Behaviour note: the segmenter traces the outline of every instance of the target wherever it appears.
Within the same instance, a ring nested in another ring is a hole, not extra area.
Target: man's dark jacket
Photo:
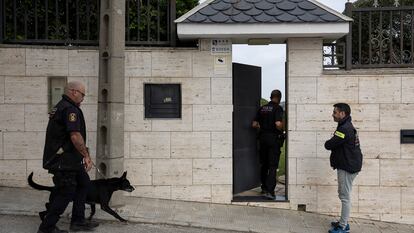
[[[325,142],[325,147],[327,150],[331,150],[330,161],[331,166],[335,169],[339,169],[344,170],[350,173],[355,173],[361,171],[363,156],[361,152],[358,134],[351,121],[351,117],[347,116],[339,122],[336,130],[333,137],[329,140]]]
[[[67,125],[67,119],[69,114],[76,114],[76,121],[79,126],[79,131],[84,139],[86,140],[86,128],[83,114],[80,108],[67,96],[63,94],[62,98],[49,114],[49,122],[47,127],[46,136],[43,159],[43,168],[44,168],[50,171],[63,170],[79,170],[82,166],[82,156],[74,146],[71,140]],[[65,151],[59,155],[59,151]]]

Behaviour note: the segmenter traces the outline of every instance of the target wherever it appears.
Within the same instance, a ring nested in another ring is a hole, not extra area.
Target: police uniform
[[[86,129],[84,117],[81,109],[68,96],[63,95],[61,100],[52,110],[49,114],[49,120],[47,128],[43,159],[43,167],[53,174],[54,189],[51,193],[49,199],[49,203],[46,204],[47,212],[38,230],[42,232],[53,232],[60,217],[68,205],[73,199],[72,222],[84,222],[85,216],[85,205],[86,197],[90,183],[90,179],[83,165],[83,157],[74,146],[70,137],[70,132],[79,132],[86,142]]]
[[[283,111],[282,107],[275,103],[271,101],[269,103],[261,107],[258,111],[256,116],[254,120],[260,123],[260,133],[259,137],[260,145],[260,152],[261,174],[262,191],[266,192],[273,196],[274,196],[274,190],[276,186],[276,174],[278,166],[281,151],[280,150],[283,143],[283,139],[282,138],[283,132],[282,132],[276,128],[275,121],[283,121]]]

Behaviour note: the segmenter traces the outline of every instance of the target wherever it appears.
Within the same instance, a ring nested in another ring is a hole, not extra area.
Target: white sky
[[[262,97],[269,100],[270,92],[274,89],[281,89],[283,96],[282,98],[284,102],[285,93],[285,69],[284,69],[286,57],[285,45],[250,46],[246,45],[233,45],[233,62],[254,65],[262,67]],[[316,0],[319,2],[339,12],[343,12],[347,0]],[[200,0],[201,3],[206,0]],[[354,2],[355,0],[350,1]]]

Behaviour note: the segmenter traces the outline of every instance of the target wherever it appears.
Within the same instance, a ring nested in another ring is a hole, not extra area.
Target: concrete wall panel
[[[24,105],[1,105],[0,112],[0,130],[3,131],[24,131]]]
[[[360,132],[359,134],[361,146],[361,149],[365,158],[400,158],[401,153],[400,148],[401,147],[400,140],[400,132]],[[385,142],[387,146],[378,146]]]
[[[154,159],[153,162],[153,185],[192,185],[193,176],[192,161],[191,159]]]
[[[194,105],[193,110],[193,131],[232,131],[232,113],[233,109],[232,105]]]
[[[171,198],[177,200],[191,201],[202,202],[211,202],[211,185],[192,185],[190,186],[172,186],[171,191]]]
[[[380,184],[383,186],[397,186],[410,187],[414,187],[414,173],[411,171],[414,166],[414,160],[407,160],[399,159],[401,160],[389,159],[384,159],[380,161]]]
[[[152,52],[152,76],[157,77],[186,77],[190,78],[192,75],[192,53],[185,51],[178,51],[170,50],[168,51],[156,51]]]
[[[212,185],[212,189],[211,193],[212,197],[211,196],[213,204],[214,203],[218,203],[229,204],[231,203],[232,195],[232,185]]]
[[[3,104],[4,103],[5,89],[5,78],[4,76],[0,76],[0,104]]]
[[[0,186],[22,187],[25,187],[27,183],[26,170],[27,165],[25,160],[0,160]]]
[[[316,81],[318,81],[317,94],[317,102],[321,104],[331,103],[332,104],[340,102],[344,102],[350,104],[358,103],[358,77],[341,77],[323,76]],[[337,85],[340,83],[340,86]]]
[[[232,133],[230,132],[212,132],[211,135],[211,157],[216,158],[231,158],[232,156]]]
[[[317,77],[306,77],[297,78],[293,77],[289,79],[288,89],[289,93],[289,98],[290,104],[316,103],[317,99]]]
[[[69,50],[68,52],[69,66],[69,76],[98,76],[99,70],[99,55],[98,51],[88,50]]]
[[[316,157],[316,150],[317,152],[316,143],[316,132],[315,132],[294,131],[290,132],[289,137],[291,138],[290,143],[288,149],[289,158],[299,158],[312,157]]]
[[[45,137],[45,132],[6,132],[3,134],[4,146],[4,159],[43,159],[43,153]]]
[[[228,158],[224,158],[222,159],[194,159],[193,164],[193,184],[232,184],[232,160]]]
[[[47,78],[43,77],[5,77],[5,84],[4,103],[14,103],[12,104],[20,103],[45,104],[49,103],[47,98],[48,94],[47,85]]]
[[[125,76],[128,77],[150,77],[151,75],[151,67],[152,61],[151,52],[146,52],[134,50],[127,50],[125,53]]]
[[[170,132],[131,132],[131,140],[130,138],[131,143],[130,147],[131,151],[131,158],[170,158]]]
[[[401,76],[360,76],[359,79],[359,103],[401,103]]]
[[[362,213],[400,213],[401,209],[401,188],[397,187],[375,187],[359,186],[359,212]]]
[[[303,158],[305,159],[297,159],[297,184],[308,185],[337,185],[336,171],[331,169],[329,159]]]
[[[25,105],[24,108],[24,125],[25,131],[35,131],[44,132],[46,129],[48,122],[49,118],[48,111],[48,105],[40,104],[42,105]]]
[[[125,131],[151,131],[151,119],[145,119],[144,116],[144,106],[142,105],[125,105]]]
[[[26,75],[33,76],[68,76],[69,72],[68,71],[69,67],[68,62],[68,50],[62,49],[32,49],[26,48]]]
[[[8,75],[21,76],[25,75],[26,51],[24,48],[0,48],[0,65],[1,75]]]
[[[124,161],[125,171],[129,171],[128,172],[127,176],[132,186],[133,185],[152,185],[152,163],[151,159],[125,159]]]
[[[409,129],[413,127],[412,117],[414,113],[414,104],[380,104],[380,127],[381,131],[394,131],[402,129]]]
[[[172,132],[171,135],[171,158],[207,158],[211,157],[211,139],[210,132]]]
[[[414,75],[410,76],[403,76],[402,79],[402,99],[402,103],[414,103]]]

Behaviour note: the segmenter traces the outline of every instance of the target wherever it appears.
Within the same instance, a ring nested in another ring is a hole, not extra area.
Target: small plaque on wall
[[[212,39],[211,42],[211,54],[214,55],[230,55],[232,50],[232,44],[230,39]]]
[[[144,84],[144,91],[145,113],[145,118],[181,118],[181,88],[180,84]]]

